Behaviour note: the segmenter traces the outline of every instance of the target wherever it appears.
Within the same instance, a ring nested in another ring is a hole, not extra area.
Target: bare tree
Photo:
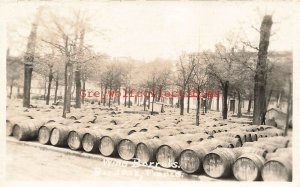
[[[37,40],[37,31],[40,20],[41,15],[43,8],[41,7],[39,7],[37,12],[35,18],[34,22],[32,24],[31,31],[29,36],[28,39],[26,52],[24,58],[24,78],[23,97],[23,107],[29,108],[30,106],[30,97],[31,81],[33,68],[33,64],[35,53],[35,48]]]
[[[265,15],[263,19],[260,30],[260,38],[258,56],[257,64],[255,73],[254,82],[255,80],[254,93],[254,103],[253,120],[253,124],[261,124],[265,123],[266,105],[266,96],[267,74],[267,60],[269,41],[271,32],[271,28],[273,23],[272,18],[273,17],[269,15]]]
[[[197,92],[197,101],[196,118],[196,126],[199,126],[200,124],[200,99],[201,91],[207,83],[208,82],[207,77],[207,65],[204,59],[201,58],[201,54],[190,54],[191,58],[196,58],[193,60],[197,63],[196,64],[193,74],[193,78],[191,82],[191,86],[192,85],[196,88]]]
[[[177,80],[177,85],[180,86],[181,90],[179,101],[180,105],[180,115],[184,115],[184,102],[185,94],[188,85],[192,79],[193,73],[197,63],[196,60],[197,59],[192,57],[194,56],[188,54],[184,54],[179,57],[179,62],[176,64],[177,68],[178,75]]]

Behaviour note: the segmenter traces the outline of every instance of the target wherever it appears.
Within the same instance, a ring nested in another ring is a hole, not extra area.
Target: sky
[[[130,57],[147,62],[159,58],[177,59],[184,52],[193,52],[207,50],[214,50],[215,44],[226,41],[226,38],[237,38],[237,34],[246,41],[251,41],[253,44],[258,46],[259,36],[259,32],[252,27],[259,29],[261,20],[265,14],[272,14],[274,23],[272,29],[272,35],[269,50],[292,50],[295,33],[293,26],[297,25],[295,19],[298,13],[296,4],[289,2],[270,3],[256,2],[226,2],[222,1],[216,2],[207,1],[201,2],[120,2],[98,3],[83,3],[79,4],[75,3],[50,3],[49,5],[55,8],[56,11],[65,16],[71,16],[69,9],[80,9],[91,17],[90,23],[96,32],[87,33],[86,38],[86,43],[92,45],[94,50],[99,52],[106,53],[113,57]],[[7,5],[5,16],[8,30],[7,37],[7,42],[12,55],[17,55],[23,53],[26,47],[26,38],[29,34],[30,30],[30,23],[39,4],[35,3],[19,3]]]

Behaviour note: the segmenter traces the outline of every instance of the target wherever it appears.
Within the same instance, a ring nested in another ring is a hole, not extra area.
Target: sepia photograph
[[[293,66],[295,53],[294,46],[296,34],[294,28],[298,23],[300,2],[294,1],[105,1],[74,1],[17,1],[3,5],[4,41],[1,47],[5,50],[3,77],[3,98],[5,125],[2,125],[4,150],[5,184],[12,187],[14,182],[89,181],[97,182],[122,181],[144,181],[235,182],[246,181],[259,183],[283,181],[292,184],[297,177],[293,162],[294,142],[293,119],[293,73],[297,72]]]

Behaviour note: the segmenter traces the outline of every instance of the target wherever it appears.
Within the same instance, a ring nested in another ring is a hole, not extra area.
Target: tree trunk
[[[266,110],[268,110],[268,108],[272,95],[273,91],[272,87],[268,95],[266,106]]]
[[[179,99],[180,105],[180,115],[184,115],[184,98],[185,94],[184,94],[186,90],[186,89],[184,86],[182,91],[179,92],[183,92],[179,94],[179,95],[180,101]]]
[[[255,83],[254,90],[254,105],[253,120],[253,124],[255,124],[259,125],[264,123],[266,110],[266,87],[267,81],[266,83],[267,77],[267,58],[269,42],[270,35],[272,24],[272,16],[268,15],[266,15],[263,19],[260,30],[260,37],[259,48],[258,57],[255,75],[254,79]]]
[[[238,92],[238,110],[237,117],[241,117],[242,116],[241,107],[242,107],[241,104],[242,104],[241,101],[241,95],[239,91]]]
[[[247,112],[250,113],[251,109],[252,101],[252,95],[249,96],[248,108]]]
[[[17,98],[19,98],[20,94],[20,87],[18,85],[17,90]]]
[[[49,105],[51,91],[51,87],[53,76],[53,74],[52,67],[50,67],[48,79],[48,90],[46,100],[46,105]]]
[[[189,113],[190,107],[190,88],[188,85],[188,94],[187,107],[187,113]]]
[[[161,101],[162,91],[162,86],[160,86],[159,89],[158,97],[157,101],[160,102]]]
[[[106,97],[107,89],[107,85],[105,85],[104,91],[103,104],[105,107],[106,105]]]
[[[111,95],[112,87],[110,85],[109,92],[109,102],[108,103],[110,109],[111,106]]]
[[[47,88],[47,78],[45,75],[44,80],[44,92],[43,99],[46,100]]]
[[[217,97],[217,110],[219,113],[219,101],[220,97],[218,92]]]
[[[228,107],[227,98],[228,100],[228,95],[229,81],[225,81],[225,82],[222,88],[222,95],[223,97],[222,101],[223,99],[222,110],[222,115],[223,119],[227,119]]]
[[[280,91],[278,95],[277,102],[277,106],[276,104],[277,108],[279,108],[281,100],[282,95],[282,91]]]
[[[208,109],[211,110],[212,104],[212,97],[209,97],[209,104]]]
[[[125,99],[124,104],[125,108],[127,105],[127,86],[124,91],[125,91],[124,93],[125,95],[124,94]]]
[[[67,93],[66,108],[66,112],[69,113],[71,112],[71,108],[72,92],[72,88],[73,72],[73,64],[71,63],[69,63],[68,72]]]
[[[119,87],[119,93],[120,91],[118,98],[118,104],[120,107],[120,103],[121,91],[121,87]]]
[[[146,111],[146,95],[145,97],[144,95],[143,100],[144,111]]]
[[[199,126],[200,124],[200,85],[198,85],[197,90],[197,103],[196,118],[196,126]]]
[[[75,74],[75,79],[76,91],[75,95],[76,93],[75,100],[75,108],[81,108],[81,99],[80,95],[81,89],[81,73],[79,69],[76,69]]]
[[[85,99],[84,95],[82,95],[81,102],[83,105],[84,103],[84,97]],[[85,90],[85,80],[83,78],[83,88],[81,89]],[[101,99],[100,100],[101,102]]]
[[[292,103],[291,105],[292,99],[292,82],[293,81],[289,80],[289,90],[288,97],[287,110],[286,123],[284,131],[285,129],[285,136],[287,136],[288,129],[289,125],[289,118],[292,111]]]
[[[148,103],[147,107],[149,111],[150,109],[150,87],[149,89],[149,94],[147,98],[148,101],[147,105]]]
[[[128,108],[130,108],[131,102],[130,104],[131,100],[131,97],[130,92],[131,94],[130,86],[128,89]]]
[[[205,113],[207,113],[208,105],[209,100],[208,99],[208,92],[206,88],[206,92],[205,97],[206,95],[205,104]]]
[[[26,64],[24,64],[24,79],[23,96],[23,107],[29,108],[30,106],[30,91],[31,85],[32,69],[33,71],[32,65]]]
[[[151,105],[152,109],[151,112],[152,110],[151,114],[153,115],[154,109],[154,105],[155,95],[156,94],[152,93],[152,104]]]
[[[42,11],[42,9],[38,9],[38,11],[35,17],[35,21],[32,25],[30,34],[28,38],[27,45],[26,53],[24,59],[24,77],[23,96],[23,107],[29,108],[30,106],[30,97],[31,83],[33,67],[33,63],[34,59],[35,49],[37,34],[38,23],[40,18],[40,15]]]
[[[55,86],[55,90],[54,103],[56,103],[57,99],[57,95],[59,83],[58,85],[59,81],[58,83],[58,75],[56,78]]]
[[[64,83],[64,88],[65,86],[64,91],[64,102],[63,109],[63,113],[62,117],[65,118],[66,118],[67,108],[67,97],[68,93],[67,95],[68,87],[68,61],[65,65],[64,80],[65,78]]]
[[[12,95],[13,87],[13,79],[11,82],[10,89],[10,93],[9,98],[12,99]]]

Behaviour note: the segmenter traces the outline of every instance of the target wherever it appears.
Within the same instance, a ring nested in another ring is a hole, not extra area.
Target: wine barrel
[[[230,176],[232,173],[232,169],[231,171],[232,165],[233,165],[236,158],[236,157],[232,149],[228,148],[218,148],[205,155],[203,162],[203,168],[206,174],[214,178],[218,178]]]
[[[23,121],[30,119],[29,117],[25,116],[12,116],[7,119],[6,120],[6,135],[8,136],[12,136],[13,134],[13,129],[14,125]]]
[[[277,147],[271,144],[264,142],[266,143],[254,142],[247,142],[243,144],[243,147],[257,147],[265,150],[269,153],[271,152],[275,152],[277,149]]]
[[[288,159],[292,159],[292,148],[278,148],[275,152],[271,153],[268,153],[266,156],[266,160],[270,160],[277,157],[284,157]]]
[[[203,159],[206,154],[216,148],[204,144],[200,142],[196,144],[195,143],[182,151],[179,158],[179,164],[182,170],[187,173],[190,174],[195,173],[199,173],[202,169],[202,165]]]
[[[135,156],[136,150],[136,145],[142,141],[150,138],[147,137],[148,134],[146,133],[135,133],[135,134],[127,136],[127,137],[122,139],[119,144],[118,147],[118,153],[121,159],[122,158],[124,160],[130,160]]]
[[[275,136],[283,136],[284,135],[284,131],[279,129],[273,128],[269,129],[267,129],[265,130],[268,135],[272,137]]]
[[[258,139],[257,133],[255,132],[250,132],[249,134],[251,137],[251,141],[257,141]]]
[[[80,129],[72,130],[70,131],[68,135],[67,142],[69,148],[73,150],[80,150],[82,147],[82,141],[83,135],[87,133],[89,129],[90,128],[78,128]]]
[[[240,156],[234,163],[232,168],[234,176],[237,180],[242,181],[253,181],[260,180],[261,178],[261,170],[263,166],[265,161],[263,157],[262,156],[251,153],[247,153]]]
[[[52,122],[47,124],[46,124],[40,127],[39,130],[38,135],[38,139],[39,143],[44,144],[50,144],[50,138],[52,129],[58,126],[59,126],[63,125],[58,123]]]
[[[187,143],[178,141],[179,142],[172,141],[170,141],[164,144],[159,147],[156,155],[156,159],[159,164],[160,165],[165,168],[177,168],[179,167],[177,162],[179,158],[180,154],[188,145]]]
[[[110,132],[106,135],[105,135],[100,139],[99,148],[100,153],[105,156],[116,156],[117,152],[117,147],[119,143],[122,139],[122,138],[126,136],[128,134],[118,132],[114,133],[115,132]]]
[[[262,142],[266,143],[271,144],[279,148],[284,148],[288,146],[289,140],[288,138],[279,136],[275,136],[277,137],[262,138],[258,141],[261,142]]]
[[[84,123],[95,123],[95,122],[97,118],[97,116],[93,115],[95,116],[85,116],[75,121],[75,122]]]
[[[241,156],[242,155],[250,153],[258,155],[264,158],[266,157],[267,153],[267,151],[261,148],[255,147],[237,147],[239,148],[234,148],[232,149],[237,157]]]
[[[220,140],[223,141],[224,141],[229,144],[228,145],[229,148],[240,147],[242,146],[242,143],[240,139],[239,138],[225,137],[217,137],[219,138],[215,138]]]
[[[46,124],[56,122],[54,123],[68,125],[74,122],[73,120],[60,117],[56,117],[49,119],[46,123]]]
[[[278,156],[280,157],[275,157],[265,163],[263,168],[262,171],[262,177],[264,181],[292,181],[292,161],[290,157]]]
[[[88,152],[92,152],[94,153],[99,151],[99,146],[100,140],[104,135],[108,133],[106,130],[96,129],[90,129],[88,132],[83,135],[82,142],[82,146],[84,151]]]
[[[162,145],[162,141],[159,139],[149,139],[147,140],[143,140],[139,143],[137,144],[136,149],[136,158],[142,163],[146,163],[155,161],[155,156],[157,152],[157,149]]]
[[[76,113],[72,113],[68,115],[68,119],[77,120],[78,120],[84,117],[84,115],[78,112]]]
[[[65,126],[58,126],[53,128],[51,132],[50,141],[51,145],[62,147],[64,147],[68,146],[68,138],[69,132],[75,129],[82,128],[83,128],[88,125],[86,124],[76,123],[72,123],[72,124]]]
[[[13,126],[13,136],[19,140],[21,141],[34,140],[38,137],[38,131],[41,126],[44,125],[45,121],[43,120],[31,119],[29,119],[18,123]]]

